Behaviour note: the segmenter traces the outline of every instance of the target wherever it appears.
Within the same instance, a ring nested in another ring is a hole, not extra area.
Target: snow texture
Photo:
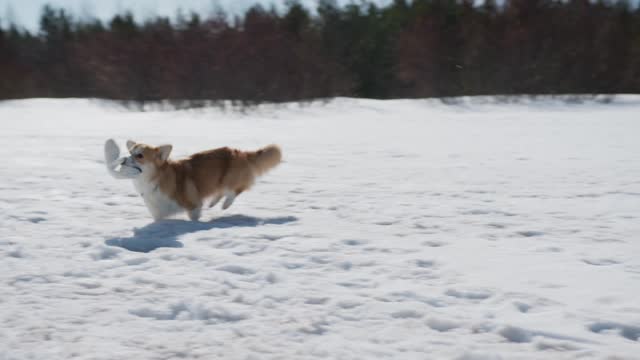
[[[454,106],[426,100],[383,101],[336,99],[327,104],[263,106],[246,113],[218,110],[128,112],[106,103],[81,99],[4,101],[0,103],[1,166],[0,171],[0,359],[570,359],[640,359],[640,97],[621,96],[611,103],[568,104],[547,99],[501,104],[490,98],[461,99]],[[218,207],[205,211],[201,222],[190,222],[183,216],[154,223],[130,180],[114,180],[105,168],[103,143],[109,138],[174,145],[174,158],[221,145],[253,150],[272,142],[282,145],[285,160],[224,212]]]

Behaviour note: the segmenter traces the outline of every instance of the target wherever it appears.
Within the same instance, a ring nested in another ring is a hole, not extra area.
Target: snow
[[[218,110],[128,112],[104,102],[83,99],[6,101],[0,103],[0,267],[0,359],[391,359],[511,359],[640,358],[640,140],[640,97],[627,95],[608,103],[590,102],[569,104],[545,98],[505,104],[490,98],[464,98],[449,106],[434,100],[402,100],[386,101],[335,99],[327,104],[263,106],[246,113]],[[201,222],[190,222],[184,215],[155,224],[130,181],[112,179],[103,162],[103,144],[108,138],[174,145],[174,157],[222,145],[252,150],[271,143],[281,144],[286,160],[223,212],[219,207],[205,211]]]

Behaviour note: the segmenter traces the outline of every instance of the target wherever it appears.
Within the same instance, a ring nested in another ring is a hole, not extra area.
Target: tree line
[[[340,6],[333,0],[320,0],[316,9],[309,9],[295,1],[287,1],[284,11],[255,5],[241,15],[232,16],[220,10],[206,17],[193,13],[170,19],[162,16],[138,22],[130,13],[120,14],[107,21],[76,19],[63,9],[44,6],[40,19],[40,30],[35,34],[10,24],[0,24],[0,98],[55,97],[91,97],[141,101],[166,99],[262,101],[276,102],[347,96],[374,98],[414,98],[470,95],[640,93],[640,11],[627,1],[587,0],[507,0],[498,4],[493,0],[475,6],[473,0],[396,0],[384,7],[366,1]]]

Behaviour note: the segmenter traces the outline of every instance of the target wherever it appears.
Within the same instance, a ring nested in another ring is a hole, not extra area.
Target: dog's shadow
[[[106,240],[105,245],[120,247],[135,252],[149,252],[162,247],[180,248],[184,246],[183,243],[177,240],[180,235],[218,228],[218,229],[237,227],[254,227],[273,224],[278,225],[284,224],[298,220],[297,218],[292,216],[268,218],[260,218],[242,215],[231,215],[218,218],[208,222],[201,222],[173,219],[154,222],[143,227],[134,229],[134,236],[126,237],[117,237]]]

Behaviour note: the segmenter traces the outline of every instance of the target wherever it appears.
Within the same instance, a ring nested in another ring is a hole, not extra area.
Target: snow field
[[[0,102],[1,169],[0,178],[0,359],[385,359],[513,359],[640,358],[640,140],[640,97],[622,96],[612,103],[565,104],[547,99],[503,105],[486,98],[464,99],[454,107],[423,100],[384,101],[336,99],[326,105],[262,107],[244,114],[217,110],[128,112],[97,101],[38,99]],[[201,222],[190,222],[185,215],[154,224],[130,181],[111,179],[102,162],[103,141],[113,136],[122,146],[127,138],[152,144],[172,143],[174,158],[221,145],[251,150],[273,142],[282,145],[285,162],[262,178],[224,213],[219,207],[205,211]]]

